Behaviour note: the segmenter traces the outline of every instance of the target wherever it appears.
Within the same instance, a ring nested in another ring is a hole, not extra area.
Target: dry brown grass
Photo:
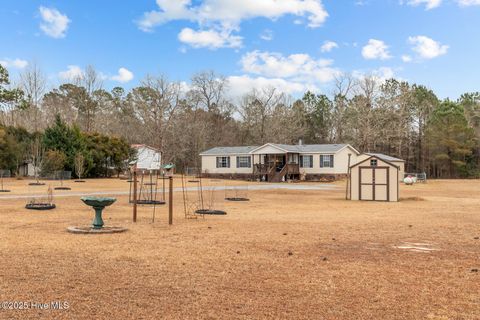
[[[173,227],[167,225],[166,208],[160,208],[155,225],[150,223],[151,209],[140,208],[138,224],[131,223],[131,210],[124,195],[104,213],[106,224],[129,227],[128,233],[109,235],[73,235],[65,231],[66,226],[88,224],[94,214],[76,197],[58,198],[56,211],[35,212],[22,209],[26,200],[0,200],[0,300],[48,302],[56,300],[68,301],[72,307],[64,311],[45,310],[0,311],[0,319],[264,319],[480,319],[480,273],[471,271],[480,267],[480,223],[480,181],[431,181],[410,187],[402,186],[401,196],[408,199],[420,198],[425,201],[403,201],[399,203],[376,203],[343,201],[343,188],[333,191],[305,191],[277,190],[249,192],[250,202],[224,204],[229,215],[195,221],[183,219],[181,193],[175,193],[175,214]],[[100,190],[126,190],[127,182],[114,180],[99,180],[77,187]],[[25,192],[26,181],[14,181],[15,193]],[[417,250],[397,248],[412,246],[421,248]]]

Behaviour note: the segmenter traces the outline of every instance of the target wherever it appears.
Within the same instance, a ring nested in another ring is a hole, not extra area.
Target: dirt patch
[[[425,199],[421,197],[415,196],[411,197],[402,197],[401,196],[400,201],[425,201]]]

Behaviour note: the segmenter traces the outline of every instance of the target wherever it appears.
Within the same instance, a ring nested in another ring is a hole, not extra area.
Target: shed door
[[[375,201],[389,201],[389,188],[388,184],[389,178],[389,167],[360,167],[360,174],[359,197],[360,200]]]

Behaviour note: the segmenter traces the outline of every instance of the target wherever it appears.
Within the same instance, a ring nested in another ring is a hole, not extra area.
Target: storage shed
[[[399,200],[399,173],[400,167],[393,163],[378,156],[373,155],[358,162],[350,167],[350,200],[377,201],[395,202]]]
[[[403,181],[405,168],[405,161],[401,159],[388,155],[387,155],[380,153],[363,153],[357,157],[357,161],[360,162],[372,156],[375,156],[381,159],[389,162],[399,167],[399,177],[400,181]]]

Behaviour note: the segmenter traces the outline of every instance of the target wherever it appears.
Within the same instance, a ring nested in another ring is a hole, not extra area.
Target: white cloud
[[[407,63],[412,61],[412,57],[409,55],[402,55],[401,60],[402,58],[402,61]]]
[[[242,37],[234,35],[232,35],[230,31],[226,30],[217,31],[212,29],[208,30],[202,30],[196,31],[190,28],[185,28],[181,30],[177,38],[182,42],[187,44],[195,48],[205,48],[216,49],[224,47],[235,48],[241,47],[242,43]]]
[[[71,21],[65,14],[63,14],[54,8],[48,8],[41,6],[39,10],[42,21],[40,25],[40,29],[47,35],[54,38],[61,38],[65,37],[68,26]]]
[[[240,76],[231,76],[227,78],[229,85],[229,95],[232,97],[240,97],[250,92],[254,89],[258,89],[270,87],[274,87],[278,90],[287,94],[302,94],[308,90],[317,91],[318,89],[316,87],[299,82],[291,81],[279,78],[252,77],[247,75]]]
[[[246,53],[241,59],[240,63],[245,74],[237,76],[232,76],[228,77],[229,85],[229,92],[232,97],[238,97],[250,92],[253,89],[259,89],[269,87],[273,87],[284,93],[295,95],[302,94],[307,90],[315,91],[319,91],[322,86],[334,80],[335,76],[341,73],[339,70],[333,67],[333,60],[323,59],[314,59],[310,55],[301,53],[285,56],[279,53],[271,52],[254,51]]]
[[[323,45],[321,47],[321,52],[329,52],[333,50],[334,48],[338,48],[339,47],[337,43],[332,41],[325,41]]]
[[[414,6],[425,5],[426,10],[430,10],[438,7],[442,4],[442,0],[401,0],[400,2],[401,4],[405,4],[406,3],[407,5]]]
[[[382,67],[372,71],[372,74],[379,79],[383,81],[394,78],[395,77],[395,73],[393,69],[389,67]]]
[[[197,22],[201,24],[206,24],[214,22],[218,22],[224,25],[238,25],[242,20],[260,17],[274,20],[288,14],[307,18],[309,26],[313,28],[321,26],[325,21],[328,15],[322,4],[321,0],[284,0],[280,1],[274,0],[244,0],[240,1],[234,0],[204,0],[201,4],[193,5],[191,0],[156,0],[159,10],[144,13],[143,18],[138,21],[138,25],[141,30],[150,31],[156,26],[174,20],[188,20]]]
[[[392,58],[388,50],[389,46],[386,45],[383,41],[375,39],[370,39],[367,45],[364,46],[362,50],[362,56],[366,59],[372,60],[373,59],[377,59],[384,60]]]
[[[120,69],[119,67],[118,74],[116,75],[111,77],[111,80],[123,83],[126,83],[130,81],[134,78],[134,74],[130,71],[127,69],[123,67],[121,67]]]
[[[444,45],[428,37],[424,36],[415,36],[408,39],[409,43],[413,45],[412,50],[417,53],[418,56],[423,59],[432,59],[440,56],[446,54],[449,48],[449,45]]]
[[[321,0],[259,0],[205,0],[201,2],[190,0],[156,0],[159,9],[145,13],[137,23],[140,29],[147,32],[153,31],[155,27],[171,21],[180,20],[190,21],[198,24],[199,30],[195,31],[190,28],[184,28],[178,38],[188,38],[188,43],[192,43],[196,48],[213,46],[195,42],[191,37],[198,35],[210,39],[208,41],[216,44],[223,39],[223,43],[228,47],[237,47],[241,46],[242,37],[233,34],[234,31],[239,32],[241,21],[257,18],[263,18],[274,20],[286,15],[290,15],[305,18],[309,27],[314,28],[320,27],[328,17],[328,13],[324,8]]]
[[[412,6],[416,6],[425,5],[426,10],[430,10],[438,7],[442,5],[443,1],[444,0],[400,0],[400,4],[406,4]],[[480,6],[480,0],[455,0],[455,1],[458,5],[462,7],[475,6]]]
[[[70,81],[78,79],[83,77],[84,73],[84,72],[79,66],[75,65],[67,65],[67,70],[59,72],[60,73],[58,75],[60,79]]]
[[[368,77],[369,78],[373,78],[377,84],[377,85],[381,85],[382,84],[387,80],[394,78],[398,79],[396,80],[401,80],[400,78],[396,77],[395,72],[395,70],[389,67],[380,67],[380,68],[368,71],[368,72],[357,70],[353,71],[352,74],[357,79],[361,80]]]
[[[262,40],[269,41],[273,40],[273,31],[268,29],[265,29],[260,35],[260,37]]]
[[[458,0],[459,5],[462,6],[475,6],[479,5],[480,7],[480,0]]]
[[[6,68],[12,68],[21,69],[25,68],[28,64],[29,63],[25,60],[19,59],[20,58],[11,59],[5,58],[4,60],[0,60],[0,65],[1,65]]]
[[[243,70],[248,73],[269,77],[288,78],[294,81],[303,82],[317,82],[324,83],[332,81],[339,71],[331,66],[333,64],[333,60],[321,59],[316,60],[307,54],[293,54],[288,56],[284,56],[279,53],[264,52],[258,51],[247,52],[242,58],[241,62]]]

